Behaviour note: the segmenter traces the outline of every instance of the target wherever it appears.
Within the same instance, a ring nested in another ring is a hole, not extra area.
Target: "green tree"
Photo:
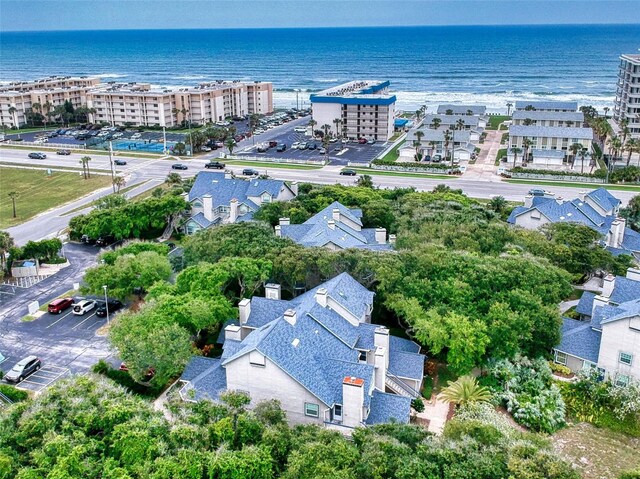
[[[89,179],[90,177],[89,162],[91,161],[91,157],[87,156],[83,156],[78,162],[82,164],[83,172],[83,176],[85,179]]]
[[[233,149],[235,148],[236,144],[235,140],[233,138],[229,138],[225,141],[225,145],[229,152],[229,156],[233,154]]]
[[[103,197],[97,200],[95,207],[100,210],[108,209],[113,208],[117,208],[125,205],[127,201],[123,195],[116,194],[112,194]]]
[[[12,205],[12,217],[15,218],[17,217],[16,210],[16,200],[19,196],[19,193],[15,191],[12,191],[8,193],[9,198],[11,199]]]
[[[7,261],[7,253],[9,249],[15,246],[14,240],[8,232],[4,231],[0,231],[0,273],[4,273],[6,269]]]
[[[175,172],[170,172],[167,176],[165,180],[165,183],[171,186],[181,185],[183,182],[181,175]]]

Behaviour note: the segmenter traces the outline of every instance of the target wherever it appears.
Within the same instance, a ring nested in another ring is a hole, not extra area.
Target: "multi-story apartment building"
[[[633,137],[640,138],[640,54],[622,55],[620,61],[615,103],[613,113],[614,120],[618,123],[625,118],[628,122],[629,133]]]
[[[273,111],[273,84],[266,82],[219,81],[201,84],[195,87],[175,88],[154,88],[148,83],[101,83],[99,78],[52,77],[36,81],[11,83],[0,88],[0,122],[5,126],[17,127],[26,123],[28,110],[35,104],[47,105],[50,111],[69,100],[75,108],[84,105],[96,111],[88,116],[90,122],[107,122],[113,125],[145,125],[174,126],[188,120],[195,124],[223,121],[226,117],[241,116],[254,113],[265,114]]]
[[[526,110],[515,110],[512,116],[512,124],[517,125],[549,127],[581,127],[584,123],[584,113],[577,111],[571,111],[573,112],[563,111],[535,110],[528,111]]]
[[[389,81],[352,81],[311,95],[310,100],[312,104],[312,117],[316,124],[316,128],[320,128],[324,125],[329,125],[334,134],[353,139],[365,138],[386,141],[393,135],[396,96],[388,93]],[[340,119],[340,123],[335,122]]]
[[[509,130],[509,143],[511,148],[523,148],[523,142],[525,138],[529,139],[532,143],[531,148],[536,149],[546,149],[567,151],[572,144],[576,143],[580,144],[590,152],[593,139],[593,131],[591,128],[573,127],[563,127],[512,125]]]
[[[570,112],[574,112],[578,110],[578,106],[577,102],[571,101],[540,101],[520,100],[515,102],[515,111],[521,110],[540,111]]]

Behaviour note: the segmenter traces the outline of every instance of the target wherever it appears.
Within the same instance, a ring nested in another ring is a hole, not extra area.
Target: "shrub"
[[[566,376],[571,376],[573,373],[569,367],[549,361],[549,365],[552,371],[560,374]]]
[[[425,408],[424,404],[420,398],[416,398],[411,401],[411,406],[415,411],[419,413],[424,412]]]
[[[8,398],[14,402],[20,402],[26,400],[28,397],[28,392],[21,390],[9,385],[0,384],[0,393],[4,394]]]
[[[130,376],[128,372],[113,368],[103,360],[101,360],[92,367],[94,373],[104,375],[116,383],[126,388],[132,392],[141,396],[156,398],[160,393],[163,386],[145,386],[137,382]]]

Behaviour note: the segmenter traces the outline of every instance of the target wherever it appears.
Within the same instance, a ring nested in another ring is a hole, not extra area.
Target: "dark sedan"
[[[114,164],[118,166],[122,166],[127,165],[127,162],[124,160],[120,159],[116,159],[115,161],[114,159]]]
[[[119,310],[123,307],[123,303],[121,301],[114,299],[109,299],[108,304],[104,303],[96,309],[96,316],[101,317],[107,317],[107,309],[110,315]]]
[[[187,165],[181,164],[182,163],[172,164],[172,169],[177,170],[186,170],[188,169]]]
[[[67,156],[71,154],[71,151],[67,149],[63,149],[56,151],[56,154],[59,155]]]

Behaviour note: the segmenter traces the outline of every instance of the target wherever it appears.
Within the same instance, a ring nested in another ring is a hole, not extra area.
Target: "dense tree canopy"
[[[578,479],[571,466],[554,457],[547,439],[514,430],[499,414],[487,409],[464,409],[448,424],[442,437],[432,436],[420,426],[391,424],[355,430],[351,441],[337,432],[310,426],[288,427],[276,402],[261,403],[252,411],[247,411],[242,395],[234,393],[219,403],[203,402],[195,404],[175,403],[170,406],[172,417],[170,422],[149,403],[131,395],[105,378],[89,375],[60,381],[36,398],[0,411],[0,479],[203,479],[266,479],[279,478],[302,479],[352,478],[375,479],[448,479],[457,478],[492,479],[503,477],[542,479]]]

